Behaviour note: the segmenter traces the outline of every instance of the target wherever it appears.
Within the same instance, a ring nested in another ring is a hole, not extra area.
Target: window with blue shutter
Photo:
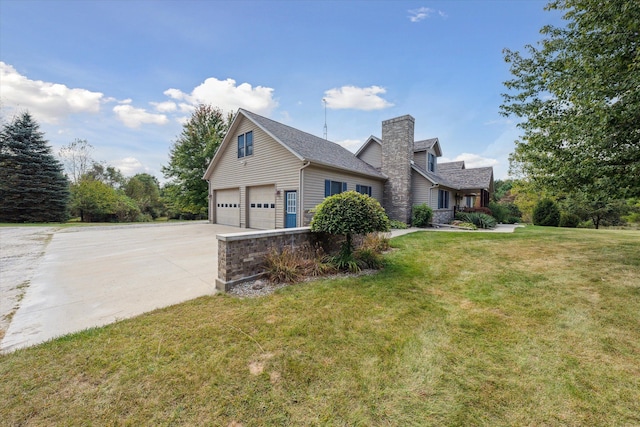
[[[347,183],[345,182],[335,181],[329,180],[325,180],[325,197],[328,197],[342,192],[347,191]]]

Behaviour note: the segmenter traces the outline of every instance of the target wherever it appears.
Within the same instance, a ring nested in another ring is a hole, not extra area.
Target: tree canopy
[[[505,59],[514,78],[504,83],[509,92],[503,95],[504,103],[501,107],[503,115],[514,115],[523,119],[519,125],[524,133],[510,159],[512,171],[522,174],[542,188],[547,188],[557,193],[608,194],[610,198],[624,198],[640,195],[640,2],[625,0],[555,0],[547,5],[547,9],[563,11],[566,27],[544,26],[540,33],[545,37],[536,46],[526,45],[526,55],[505,49]]]
[[[221,110],[208,105],[199,105],[193,113],[189,120],[184,124],[182,132],[171,148],[169,158],[169,164],[162,168],[163,175],[177,186],[177,191],[171,191],[169,195],[174,199],[169,202],[177,210],[199,217],[206,217],[208,209],[208,190],[207,183],[202,179],[205,171],[227,132],[230,121],[229,117],[225,118]]]
[[[62,164],[53,156],[51,148],[43,133],[39,131],[39,126],[27,111],[13,118],[10,123],[4,124],[0,137],[0,221],[7,222],[58,222],[68,220],[67,203],[69,197],[69,183],[63,172]]]

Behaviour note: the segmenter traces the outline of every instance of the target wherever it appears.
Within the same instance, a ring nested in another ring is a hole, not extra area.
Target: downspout
[[[303,166],[299,170],[300,175],[299,178],[299,192],[300,196],[298,201],[300,214],[296,225],[299,226],[304,223],[304,169],[312,164],[308,161],[303,159]]]

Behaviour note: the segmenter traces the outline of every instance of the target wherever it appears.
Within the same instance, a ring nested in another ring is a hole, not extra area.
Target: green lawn
[[[293,285],[265,298],[239,299],[226,296],[207,297],[0,357],[0,425],[98,425],[111,424],[251,426],[278,425],[438,425],[563,425],[589,426],[640,425],[640,232],[628,231],[549,229],[530,227],[512,234],[421,232],[393,239],[396,250],[386,255],[387,267],[377,275]]]

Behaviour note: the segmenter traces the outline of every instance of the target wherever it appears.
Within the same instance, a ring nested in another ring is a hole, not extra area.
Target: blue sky
[[[543,11],[546,1],[529,0],[385,1],[154,1],[123,0],[69,1],[0,0],[0,96],[3,119],[8,121],[16,111],[29,110],[40,123],[55,151],[77,138],[88,140],[94,147],[93,158],[118,167],[127,175],[147,171],[162,180],[161,166],[167,164],[169,150],[195,105],[206,102],[230,112],[242,107],[313,134],[323,136],[326,103],[328,139],[355,151],[369,135],[381,136],[381,121],[409,113],[415,118],[415,139],[439,137],[444,156],[438,161],[465,160],[468,167],[493,165],[496,179],[508,176],[508,157],[519,134],[514,122],[499,115],[503,82],[511,77],[501,49],[522,50],[525,44],[538,42],[543,24],[561,25],[559,13]]]

